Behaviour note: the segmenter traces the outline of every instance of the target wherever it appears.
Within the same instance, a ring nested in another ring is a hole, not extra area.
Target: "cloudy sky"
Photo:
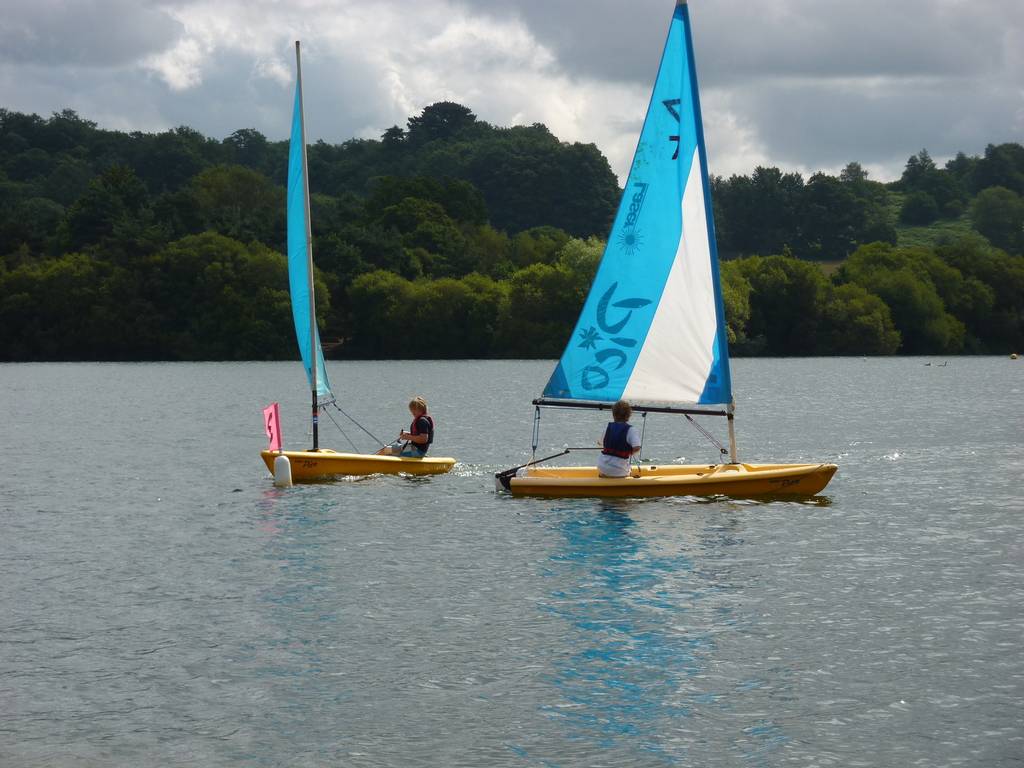
[[[433,102],[447,99],[470,106],[480,118],[498,125],[544,122],[561,140],[595,142],[621,176],[628,168],[674,4],[671,0],[98,0],[3,0],[0,16],[0,107],[45,115],[68,107],[110,129],[155,131],[184,124],[220,139],[239,128],[256,128],[273,140],[287,137],[293,72],[292,40],[302,39],[308,138],[339,142],[353,136],[374,137]],[[821,169],[834,172],[851,160],[858,160],[879,180],[897,177],[908,156],[924,147],[941,160],[960,150],[979,155],[987,143],[1024,140],[1024,0],[772,0],[690,0],[711,173],[748,173],[759,163],[808,172]]]

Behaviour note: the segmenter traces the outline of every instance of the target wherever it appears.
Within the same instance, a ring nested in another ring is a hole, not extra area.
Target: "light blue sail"
[[[620,205],[600,264],[573,334],[544,392],[544,399],[611,402],[623,398],[636,402],[727,404],[732,398],[726,332],[719,279],[705,151],[687,5],[681,0],[675,8],[653,93]]]
[[[306,173],[301,84],[301,77],[297,80],[289,154],[287,201],[287,230],[289,279],[293,317],[299,349],[311,388],[313,384],[312,360],[316,360],[316,394],[318,398],[333,399],[328,379],[318,331],[311,321],[314,298],[310,293],[312,263],[309,230],[308,185]]]

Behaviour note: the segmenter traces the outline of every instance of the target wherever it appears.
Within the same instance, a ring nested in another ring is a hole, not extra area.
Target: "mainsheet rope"
[[[348,442],[352,447],[355,453],[360,453],[359,449],[356,445],[344,430],[340,426],[331,413],[324,408],[325,413],[335,425]]]
[[[387,444],[371,433],[357,421],[338,406],[336,401],[329,403],[334,406],[337,410],[370,437],[380,445],[383,446]]]
[[[720,455],[727,455],[728,451],[710,432],[697,422],[688,414],[684,414],[685,418],[706,438],[718,448]]]

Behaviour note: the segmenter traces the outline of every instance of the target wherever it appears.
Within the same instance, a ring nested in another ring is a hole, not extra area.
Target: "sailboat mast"
[[[729,446],[730,464],[738,464],[734,422],[735,403],[733,399],[730,403],[727,409],[728,435],[729,441]]]
[[[308,179],[307,144],[306,140],[302,88],[300,46],[300,41],[295,42],[297,82],[301,131],[301,145],[305,215],[306,243],[308,269],[308,281],[310,320],[310,334],[309,334],[311,370],[312,422],[313,450],[318,450],[318,418],[317,373],[318,361],[316,345],[317,334],[312,251],[310,199]]]

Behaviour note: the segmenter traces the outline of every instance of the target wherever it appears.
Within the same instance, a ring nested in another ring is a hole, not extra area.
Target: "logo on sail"
[[[640,297],[634,297],[612,301],[619,282],[614,282],[605,292],[598,303],[596,315],[597,327],[592,326],[586,331],[581,331],[582,342],[578,345],[585,349],[595,349],[592,362],[583,368],[581,375],[581,384],[584,390],[602,389],[610,383],[611,373],[622,368],[630,357],[626,351],[636,348],[638,339],[622,334],[633,317],[633,310],[652,304],[651,300]],[[606,340],[611,345],[597,350],[597,343],[605,340],[598,332],[598,328],[611,337]],[[609,307],[617,309],[627,310],[624,314],[614,317],[609,317]]]
[[[634,256],[642,244],[642,233],[636,226],[640,216],[649,186],[646,182],[636,181],[634,185],[634,192],[630,201],[622,228],[618,236],[618,243],[627,256]]]

